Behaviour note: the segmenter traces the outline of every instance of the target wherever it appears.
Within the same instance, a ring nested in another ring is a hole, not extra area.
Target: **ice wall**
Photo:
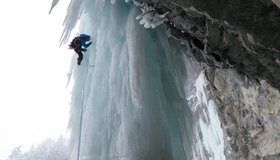
[[[188,46],[172,39],[169,39],[163,26],[159,26],[155,29],[146,29],[135,19],[142,12],[130,2],[117,1],[113,3],[106,1],[71,1],[65,23],[66,27],[62,37],[62,41],[67,41],[72,27],[80,20],[81,32],[93,35],[94,42],[90,49],[85,53],[81,66],[75,66],[77,56],[75,55],[70,73],[73,73],[74,84],[69,124],[71,132],[72,159],[77,159],[122,160],[179,160],[192,159],[195,157],[208,158],[204,151],[201,155],[194,145],[194,134],[200,134],[193,132],[193,112],[188,104],[187,98],[195,92],[192,84],[197,77],[200,71],[192,60],[190,50]],[[206,148],[203,141],[200,149]],[[196,141],[202,141],[199,135]],[[197,104],[195,99],[192,105]]]

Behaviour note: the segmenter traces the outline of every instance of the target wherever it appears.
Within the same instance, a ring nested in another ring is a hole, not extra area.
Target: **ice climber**
[[[77,64],[80,65],[83,58],[83,54],[82,51],[87,51],[86,47],[87,48],[93,43],[89,40],[91,40],[91,37],[89,35],[85,34],[80,34],[79,36],[75,37],[72,41],[69,46],[70,49],[74,49],[74,50],[78,55],[79,57],[77,59]],[[90,43],[87,43],[88,42]]]

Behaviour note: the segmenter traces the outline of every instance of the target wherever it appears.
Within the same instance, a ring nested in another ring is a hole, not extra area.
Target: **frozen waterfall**
[[[68,8],[68,13],[64,22],[65,28],[62,38],[62,43],[66,43],[75,24],[80,23],[80,32],[93,35],[94,43],[85,54],[81,66],[76,66],[77,54],[73,56],[72,66],[69,73],[72,77],[74,83],[73,87],[69,126],[71,133],[71,145],[72,149],[71,160],[79,159],[84,160],[175,160],[198,159],[224,159],[223,152],[223,137],[213,102],[207,97],[204,85],[203,74],[194,59],[188,45],[169,38],[165,30],[164,26],[160,25],[153,29],[145,29],[135,17],[142,14],[141,10],[132,3],[134,2],[97,0],[72,0]]]

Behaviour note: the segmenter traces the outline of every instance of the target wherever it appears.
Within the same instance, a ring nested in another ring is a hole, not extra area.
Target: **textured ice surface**
[[[197,152],[193,138],[193,117],[186,97],[193,89],[185,89],[189,82],[187,77],[192,75],[187,66],[190,66],[189,48],[167,37],[164,27],[160,26],[153,30],[147,29],[140,25],[136,17],[141,14],[141,10],[130,3],[115,1],[112,5],[111,1],[76,1],[72,0],[70,5],[65,22],[66,27],[62,39],[67,40],[72,29],[79,19],[81,32],[93,35],[94,43],[85,54],[81,66],[75,66],[77,56],[73,56],[73,67],[69,75],[73,76],[74,81],[69,126],[71,133],[72,159],[77,159],[78,155],[80,159],[119,160],[179,160],[192,159],[195,151]],[[208,157],[203,153],[195,157]],[[210,127],[208,123],[204,128]],[[199,143],[205,147],[205,143]]]

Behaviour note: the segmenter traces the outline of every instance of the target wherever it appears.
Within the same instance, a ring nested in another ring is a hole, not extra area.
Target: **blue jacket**
[[[90,37],[91,38],[89,35],[85,34],[80,34],[79,39],[80,37],[81,42],[80,40],[81,46],[85,47],[83,48],[88,48],[92,43],[93,42],[87,43],[85,42],[90,41]]]

